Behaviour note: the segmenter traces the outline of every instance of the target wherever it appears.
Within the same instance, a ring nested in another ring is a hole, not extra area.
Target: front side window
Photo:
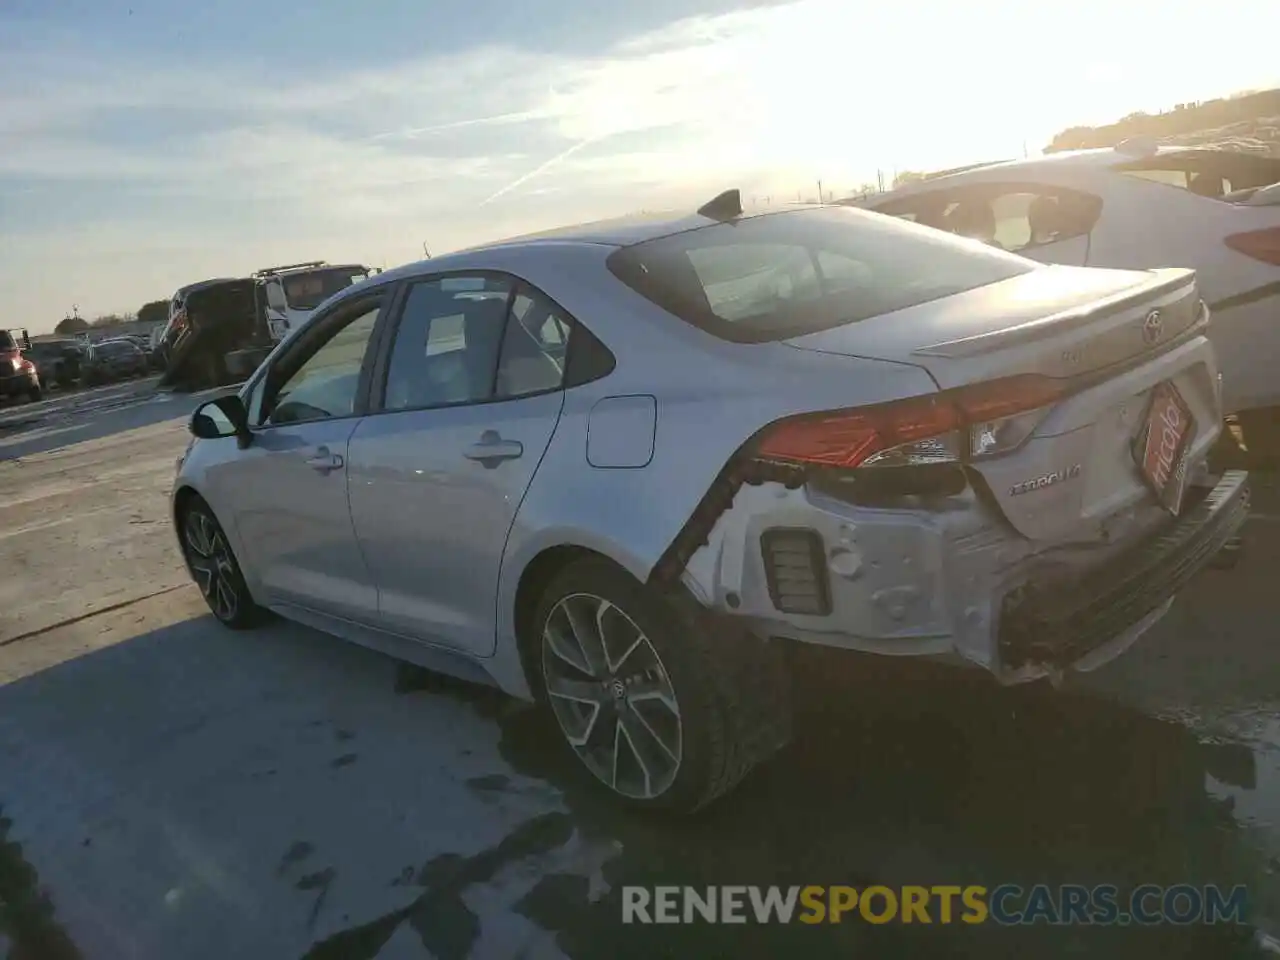
[[[273,425],[349,416],[355,412],[361,370],[380,311],[380,304],[356,312],[346,323],[340,325],[271,395],[266,422]]]
[[[991,185],[983,184],[937,191],[889,203],[878,209],[893,216],[913,215],[916,222],[985,243],[995,248],[1016,253],[1039,246],[1079,237],[1090,232],[1101,214],[1102,200],[1091,194],[1055,187],[1035,185]]]
[[[624,247],[609,256],[609,268],[620,280],[674,315],[724,339],[752,342],[783,339],[855,322],[970,290],[1029,272],[1037,265],[993,248],[985,248],[892,218],[844,207],[829,207],[755,217],[700,228]]]
[[[870,206],[875,212],[911,222],[944,230],[945,219],[953,212],[957,205],[954,200],[949,198],[946,191],[934,190],[921,193],[913,193],[904,198],[891,196],[887,201]]]
[[[1093,195],[1055,188],[1006,188],[993,190],[987,186],[956,193],[938,226],[952,233],[978,240],[1009,252],[1017,252],[1082,236],[1091,231],[1101,212],[1101,200]]]
[[[409,288],[388,363],[384,410],[403,410],[475,402],[492,397],[497,362],[512,285],[508,279],[490,276],[454,276],[415,283]]]

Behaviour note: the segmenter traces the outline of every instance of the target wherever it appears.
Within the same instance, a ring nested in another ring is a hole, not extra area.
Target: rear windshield
[[[9,332],[4,330],[0,330],[0,350],[6,351],[16,349],[17,345],[15,340]]]
[[[946,297],[1029,272],[1037,265],[1017,256],[893,218],[843,207],[795,211],[712,225],[622,248],[609,257],[609,267],[617,277],[650,300],[684,320],[722,338],[742,342],[769,341],[819,331]]]

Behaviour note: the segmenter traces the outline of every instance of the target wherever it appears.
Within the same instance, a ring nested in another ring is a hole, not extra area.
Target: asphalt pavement
[[[1002,691],[972,676],[808,652],[799,661],[797,742],[704,816],[684,823],[636,816],[599,797],[563,752],[545,715],[487,690],[403,670],[385,657],[282,621],[244,634],[220,629],[185,578],[167,522],[165,499],[193,398],[155,393],[149,380],[0,410],[0,952],[18,960],[89,958],[337,958],[896,957],[1241,957],[1262,955],[1280,912],[1280,643],[1274,570],[1280,562],[1280,492],[1263,476],[1237,567],[1202,573],[1159,625],[1120,661],[1057,690],[1041,685]],[[1245,884],[1250,895],[1247,925],[1125,926],[872,925],[856,919],[816,926],[622,925],[622,885],[948,884]]]

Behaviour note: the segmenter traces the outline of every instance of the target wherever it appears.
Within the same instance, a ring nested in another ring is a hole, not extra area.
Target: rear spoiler
[[[953,358],[977,355],[1022,341],[1037,339],[1049,327],[1059,327],[1064,331],[1093,321],[1128,308],[1139,302],[1194,287],[1197,278],[1196,271],[1188,268],[1159,268],[1147,272],[1152,275],[1151,279],[1082,306],[1045,317],[1039,318],[1011,327],[956,340],[938,343],[913,350],[914,355]]]

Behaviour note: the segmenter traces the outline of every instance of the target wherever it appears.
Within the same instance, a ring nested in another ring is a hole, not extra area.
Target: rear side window
[[[522,287],[513,298],[504,332],[495,385],[495,395],[504,398],[522,396],[559,388],[563,383],[572,323],[557,305],[528,287]]]
[[[0,330],[0,350],[6,351],[16,349],[17,344],[14,338],[8,331]]]
[[[1021,258],[888,217],[840,207],[787,212],[713,225],[625,247],[610,255],[609,268],[624,283],[676,316],[721,338],[743,343],[776,340],[839,326],[939,299],[1029,272],[1037,266]]]

